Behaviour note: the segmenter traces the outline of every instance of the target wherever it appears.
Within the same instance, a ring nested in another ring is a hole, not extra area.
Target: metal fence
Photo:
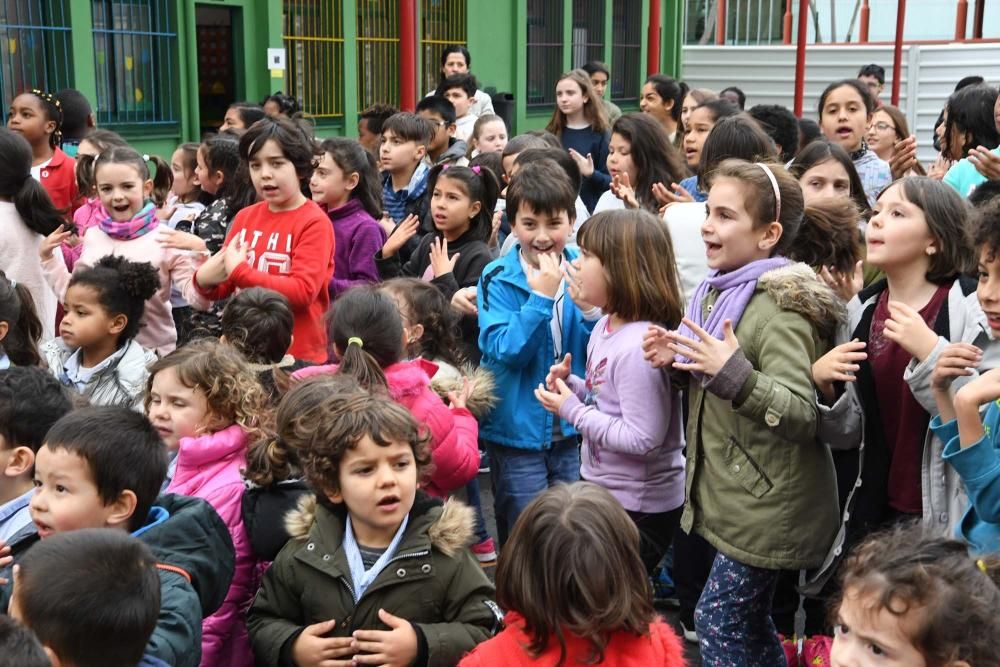
[[[641,60],[643,23],[642,0],[616,0],[613,4],[612,25],[612,70],[610,96],[613,102],[637,103],[641,89],[643,69]]]
[[[176,92],[178,85],[178,42],[174,4],[168,0],[93,0],[92,6],[94,53],[97,84],[97,119],[99,124],[156,126],[178,123],[178,106]]]
[[[398,2],[394,0],[359,0],[357,6],[358,88],[359,108],[363,109],[377,103],[399,105],[400,96],[399,83],[400,70],[399,63],[399,29]]]
[[[429,92],[436,88],[440,73],[440,56],[446,46],[456,44],[465,46],[467,42],[467,0],[421,0],[420,10],[421,32],[421,90]]]
[[[305,112],[316,118],[331,118],[342,117],[344,113],[344,51],[343,0],[285,0],[283,16],[283,37],[289,60],[288,67],[288,80],[289,94],[301,101]]]
[[[604,39],[605,5],[604,0],[573,0],[573,22],[571,60],[573,68],[577,68],[590,61],[600,61],[604,59]]]
[[[4,100],[0,106],[0,114],[5,122],[7,106],[18,93],[26,89],[37,88],[53,92],[72,86],[71,47],[71,32],[66,0],[6,0],[0,3],[0,89]]]
[[[782,22],[785,10],[785,0],[690,0],[686,5],[684,44],[713,44],[718,30],[718,2],[725,3],[725,44],[756,45],[781,44],[783,37]]]
[[[527,29],[526,52],[527,76],[526,106],[532,107],[553,105],[555,101],[555,87],[563,68],[563,5],[562,1],[544,0],[527,0]]]

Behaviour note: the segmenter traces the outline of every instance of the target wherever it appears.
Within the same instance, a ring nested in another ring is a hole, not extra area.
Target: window
[[[177,88],[179,84],[177,59],[178,41],[173,3],[168,0],[93,0],[92,7],[95,66],[97,76],[97,121],[99,125],[170,125],[178,122]]]
[[[377,103],[399,106],[399,31],[398,2],[394,0],[358,0],[357,7],[358,87],[359,108],[363,109]]]
[[[637,103],[642,85],[642,65],[641,60],[643,23],[642,0],[615,0],[613,7],[611,86],[610,96],[613,102]]]
[[[562,1],[546,0],[527,0],[527,39],[526,44],[527,84],[526,103],[528,107],[547,106],[553,105],[555,101],[555,86],[563,70],[563,5]]]
[[[604,61],[604,34],[605,4],[604,0],[573,0],[572,67],[577,69],[589,61]]]
[[[288,93],[302,102],[304,112],[316,118],[331,118],[344,116],[343,82],[344,58],[343,17],[342,0],[286,0],[284,4],[283,35],[288,58]]]
[[[18,93],[26,89],[37,88],[54,93],[72,85],[71,68],[71,34],[66,0],[7,0],[0,3],[0,89],[3,95],[2,112],[5,121],[7,106]]]
[[[441,53],[445,47],[455,44],[467,45],[466,25],[467,4],[466,0],[421,0],[421,60],[422,64],[421,79],[422,91],[431,92],[436,88],[440,74]]]

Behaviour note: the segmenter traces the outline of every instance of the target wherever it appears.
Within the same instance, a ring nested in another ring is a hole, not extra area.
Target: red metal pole
[[[726,21],[727,0],[717,0],[717,15],[716,38],[716,45],[724,45],[726,41],[726,30],[727,26]]]
[[[893,75],[891,102],[893,106],[898,106],[899,102],[901,79],[902,55],[902,50],[905,18],[906,0],[898,0],[897,5],[897,13],[896,30],[894,52]]]
[[[806,49],[809,6],[809,0],[799,0],[798,31],[796,49],[796,56],[794,114],[801,119],[803,111],[804,83]]]
[[[400,108],[405,111],[414,111],[416,107],[417,92],[416,77],[417,64],[416,51],[416,0],[399,0],[399,23],[400,27],[399,42]]]
[[[869,40],[870,6],[868,0],[864,0],[863,4],[860,11],[861,16],[860,37],[860,43],[867,43]]]
[[[955,36],[955,40],[960,41],[964,41],[966,38],[966,29],[968,9],[968,0],[958,0],[957,5],[956,21]]]
[[[793,0],[786,0],[785,7],[785,13],[783,19],[783,44],[788,45],[792,44],[792,4]]]
[[[973,39],[982,39],[983,35],[985,0],[976,0],[974,12],[973,29]]]
[[[661,40],[661,0],[650,0],[649,7],[648,44],[647,65],[647,77],[660,72],[661,56],[660,50]]]

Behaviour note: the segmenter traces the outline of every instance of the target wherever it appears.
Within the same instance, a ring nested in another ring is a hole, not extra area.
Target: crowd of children
[[[439,84],[411,113],[380,105],[361,112],[357,138],[318,138],[297,100],[282,93],[229,107],[218,133],[177,147],[168,160],[141,154],[116,133],[95,127],[87,100],[74,91],[25,90],[12,99],[0,143],[0,412],[0,663],[21,665],[206,666],[685,665],[684,640],[697,642],[703,665],[1000,665],[1000,407],[1000,92],[981,81],[960,87],[947,101],[936,136],[941,158],[925,169],[900,109],[879,103],[885,73],[875,65],[825,87],[812,126],[778,105],[751,106],[737,87],[717,93],[655,74],[641,86],[639,112],[625,113],[605,98],[611,71],[598,61],[559,77],[548,127],[513,137],[478,84],[464,46],[443,50]],[[486,520],[479,473],[490,475],[495,531]],[[679,633],[653,606],[676,596]]]

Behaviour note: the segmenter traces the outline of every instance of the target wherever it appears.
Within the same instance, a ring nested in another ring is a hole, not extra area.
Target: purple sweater
[[[586,380],[571,375],[568,384],[575,395],[564,402],[559,414],[583,435],[581,477],[605,487],[627,510],[648,513],[666,512],[680,507],[684,501],[685,476],[682,449],[684,445],[679,392],[673,389],[667,374],[653,368],[643,359],[642,338],[650,323],[644,321],[629,323],[610,333],[607,328],[609,319],[606,315],[595,326],[588,344]]]
[[[377,283],[381,280],[374,258],[381,249],[387,236],[378,223],[362,206],[358,199],[350,199],[347,203],[327,213],[333,224],[335,240],[334,257],[334,273],[329,283],[329,291],[332,298],[357,285]]]

